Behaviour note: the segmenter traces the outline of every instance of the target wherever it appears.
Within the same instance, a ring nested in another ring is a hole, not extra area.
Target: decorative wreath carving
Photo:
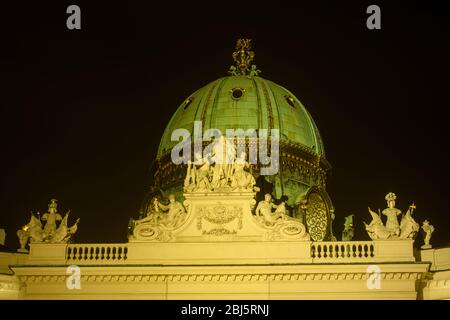
[[[228,207],[224,205],[219,202],[219,203],[213,206],[204,206],[199,209],[199,215],[197,219],[197,229],[202,231],[203,225],[203,220],[216,225],[220,228],[207,231],[203,230],[203,234],[211,234],[209,233],[217,235],[230,234],[224,232],[225,228],[223,226],[237,219],[237,228],[242,230],[242,219],[243,215],[242,208],[238,206]],[[235,232],[227,230],[234,234]],[[220,229],[220,232],[216,231]]]

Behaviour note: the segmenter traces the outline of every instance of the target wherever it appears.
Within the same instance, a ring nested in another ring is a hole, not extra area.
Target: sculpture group
[[[187,172],[184,184],[184,188],[185,192],[208,192],[212,191],[217,192],[252,192],[255,184],[255,180],[252,174],[247,171],[250,167],[248,162],[246,153],[242,152],[236,156],[236,149],[233,142],[228,142],[222,135],[215,144],[211,152],[203,156],[197,153],[194,161],[189,161],[187,167]]]
[[[397,198],[394,193],[390,192],[386,196],[385,198],[387,202],[387,208],[382,211],[377,213],[368,208],[369,212],[373,218],[370,224],[365,223],[365,228],[372,240],[404,239],[410,239],[414,240],[420,228],[419,225],[412,216],[416,205],[411,204],[405,214],[402,214],[401,210],[395,207],[395,202]],[[426,232],[425,243],[429,245],[429,240],[434,229],[426,220],[422,229]],[[384,225],[381,217],[382,215],[386,217],[386,222]],[[399,216],[402,216],[399,224]]]
[[[175,195],[171,194],[168,198],[168,204],[161,203],[159,197],[154,197],[151,201],[151,205],[144,218],[138,220],[130,219],[130,223],[129,228],[131,232],[129,239],[136,240],[167,241],[171,239],[171,230],[172,230],[178,227],[186,220],[187,214],[183,205],[178,201],[176,199]]]
[[[184,196],[191,199],[184,202],[185,206],[180,202],[178,202],[173,194],[169,196],[169,204],[164,205],[158,197],[153,198],[149,209],[143,218],[137,220],[131,219],[129,225],[130,233],[129,240],[136,241],[173,241],[180,227],[188,221],[197,221],[195,229],[199,231],[199,235],[224,237],[229,236],[239,236],[238,232],[244,232],[243,223],[255,224],[260,231],[262,236],[269,240],[280,239],[309,240],[305,225],[298,219],[290,217],[283,198],[279,204],[273,204],[271,194],[265,194],[265,199],[259,202],[254,211],[255,201],[255,192],[260,190],[255,185],[256,181],[251,172],[251,168],[245,151],[237,153],[234,141],[228,141],[222,136],[213,144],[211,151],[202,156],[196,153],[194,161],[188,162],[184,185]],[[197,201],[193,208],[187,207],[193,198]],[[208,196],[213,196],[215,200],[204,203]],[[208,222],[211,226],[205,229],[203,221]],[[194,216],[194,220],[189,219],[190,215]],[[232,222],[238,224],[231,227]],[[248,218],[242,216],[243,212]]]
[[[270,194],[266,194],[265,199],[259,202],[257,206],[255,211],[256,217],[266,225],[270,226],[275,224],[281,222],[285,221],[289,219],[293,219],[287,213],[284,200],[279,205],[275,205],[272,201],[272,198]]]
[[[186,213],[185,209],[181,203],[176,200],[175,195],[171,194],[168,198],[169,202],[167,205],[161,203],[157,196],[152,199],[152,205],[144,218],[137,220],[131,220],[135,227],[136,226],[143,223],[149,223],[155,225],[162,225],[169,228],[177,227],[181,223],[184,221]]]
[[[48,206],[48,212],[40,216],[39,211],[37,214],[37,218],[32,212],[31,215],[30,222],[17,231],[17,235],[20,243],[20,247],[19,252],[29,252],[26,248],[27,243],[67,243],[76,232],[78,223],[81,219],[77,219],[74,225],[68,228],[68,219],[70,211],[66,213],[63,218],[57,211],[57,200],[53,198]],[[45,225],[43,227],[41,221],[45,221]],[[58,227],[56,222],[60,222]]]
[[[258,224],[267,230],[267,240],[286,239],[292,238],[293,239],[303,241],[308,241],[311,237],[307,232],[305,226],[300,219],[294,218],[288,215],[285,202],[282,197],[281,203],[277,205],[272,202],[272,196],[269,194],[265,194],[265,199],[259,202],[255,210],[255,218]]]

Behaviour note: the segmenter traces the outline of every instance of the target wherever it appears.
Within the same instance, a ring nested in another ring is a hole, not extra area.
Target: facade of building
[[[29,223],[17,233],[21,246],[17,253],[0,252],[0,299],[450,299],[450,248],[432,249],[429,241],[434,228],[427,222],[421,226],[426,233],[425,244],[419,251],[414,248],[414,240],[420,228],[412,215],[415,208],[413,204],[398,223],[399,210],[395,206],[395,194],[389,193],[386,197],[388,207],[381,212],[388,218],[384,224],[380,214],[370,211],[373,221],[365,228],[373,241],[354,241],[351,217],[347,219],[342,241],[338,241],[333,233],[334,208],[326,189],[327,175],[331,167],[325,157],[325,149],[318,129],[309,113],[299,100],[285,88],[258,76],[260,72],[252,62],[254,56],[248,39],[240,39],[233,54],[235,65],[230,68],[230,75],[211,82],[188,97],[176,111],[164,132],[153,167],[152,188],[143,203],[139,219],[130,219],[128,243],[78,244],[69,241],[77,229],[77,222],[69,228],[67,218],[58,213],[56,200],[52,199],[47,213],[40,218],[32,216]]]

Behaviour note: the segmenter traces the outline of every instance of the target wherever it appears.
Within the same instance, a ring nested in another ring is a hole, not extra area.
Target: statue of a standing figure
[[[345,216],[344,229],[342,232],[342,241],[350,241],[352,240],[354,236],[353,219],[354,214],[352,214],[346,217]]]
[[[400,227],[397,216],[398,216],[402,213],[399,209],[395,208],[395,201],[397,197],[394,193],[391,192],[387,194],[385,198],[387,201],[388,208],[384,209],[381,213],[387,217],[386,226],[385,224],[386,229],[392,233],[393,234],[399,236],[400,234]]]
[[[425,220],[422,225],[422,229],[425,233],[424,241],[424,245],[421,246],[421,249],[431,249],[432,247],[430,243],[431,236],[432,234],[435,230],[434,226],[431,225],[428,220]]]
[[[64,218],[58,213],[56,199],[52,199],[48,207],[48,212],[41,216],[38,212],[36,217],[32,212],[31,215],[30,222],[19,230],[16,233],[19,239],[20,245],[19,252],[29,252],[26,248],[27,243],[68,243],[77,230],[80,219],[77,219],[75,223],[70,227],[68,225],[68,219],[70,211],[65,214]],[[43,229],[41,220],[46,222],[46,223]],[[58,227],[57,225],[57,221],[61,221]]]
[[[57,200],[55,199],[50,199],[51,203],[48,206],[48,213],[45,213],[41,218],[42,221],[46,221],[46,223],[44,227],[44,238],[47,239],[51,239],[56,231],[57,227],[56,223],[57,221],[61,221],[62,219],[61,215],[57,212]]]
[[[394,193],[390,192],[386,196],[385,198],[389,207],[378,213],[373,212],[369,207],[369,211],[372,216],[372,221],[368,226],[366,223],[366,230],[371,238],[374,240],[399,239],[410,239],[414,240],[419,229],[419,225],[412,216],[413,211],[416,207],[413,203],[402,218],[400,225],[397,216],[401,215],[401,211],[395,207],[395,201],[397,197]],[[381,218],[381,213],[387,217],[386,223],[384,226]]]
[[[210,171],[210,165],[208,157],[202,157],[201,153],[196,153],[194,162],[189,161],[188,164],[184,187],[185,191],[190,192],[200,191],[202,192],[210,190],[211,187],[209,179]]]
[[[236,156],[236,152],[233,141],[227,141],[222,134],[214,143],[211,156],[214,164],[212,168],[212,174],[211,185],[214,190],[219,190],[227,185],[231,174],[231,169]]]

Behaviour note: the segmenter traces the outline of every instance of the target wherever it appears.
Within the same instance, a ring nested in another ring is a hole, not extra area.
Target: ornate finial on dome
[[[257,76],[261,71],[257,69],[256,65],[251,64],[254,58],[255,54],[251,49],[251,39],[238,39],[236,45],[236,51],[232,55],[235,62],[235,66],[230,67],[229,73],[236,76],[239,75]]]

